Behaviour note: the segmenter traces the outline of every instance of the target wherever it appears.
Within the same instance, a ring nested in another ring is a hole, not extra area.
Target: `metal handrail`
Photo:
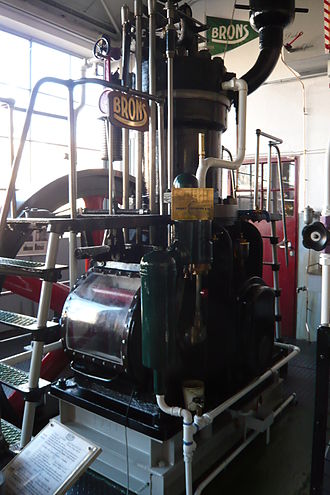
[[[49,83],[58,84],[67,87],[69,94],[69,100],[71,100],[70,95],[73,91],[75,87],[84,84],[96,84],[110,89],[115,90],[141,97],[155,102],[159,106],[164,104],[164,98],[116,84],[95,78],[83,78],[76,80],[66,80],[54,77],[46,77],[39,80],[34,87],[32,91],[20,140],[19,146],[12,167],[12,171],[4,204],[1,212],[0,223],[0,236],[5,228],[8,215],[15,188],[16,181],[25,143],[30,125],[37,95],[42,85]],[[71,157],[70,169],[71,185],[70,184],[71,197],[73,204],[70,204],[71,214],[74,208],[74,198],[72,194],[76,189],[76,183],[74,175],[74,171],[76,168],[75,160],[76,152],[76,145],[72,137],[72,129],[70,124],[70,139],[69,143],[70,147]],[[72,102],[69,101],[69,116],[72,111]]]
[[[15,100],[10,98],[4,98],[0,97],[0,103],[7,107],[9,111],[9,133],[10,163],[10,167],[12,167],[14,159],[14,136],[13,113],[15,104]],[[15,189],[11,199],[11,215],[16,217],[16,202]]]
[[[257,142],[256,146],[255,163],[255,177],[254,200],[254,209],[259,209],[258,200],[258,192],[259,172],[259,168],[260,146],[260,137],[264,137],[270,140],[276,144],[282,144],[283,140],[264,132],[259,129],[256,129]],[[270,180],[268,183],[268,188],[267,197],[271,196],[270,195],[269,188],[270,184]],[[270,173],[270,162],[268,162],[269,168]]]
[[[286,267],[289,263],[288,254],[289,243],[287,233],[286,215],[284,195],[283,180],[282,167],[281,156],[279,148],[274,142],[270,142],[270,149],[273,148],[275,149],[277,156],[278,175],[279,179],[280,192],[281,200],[282,213],[283,233],[283,242],[285,250],[285,257]]]
[[[83,78],[76,80],[70,79],[66,80],[54,77],[46,77],[39,80],[32,90],[24,124],[17,153],[12,165],[11,175],[0,219],[0,237],[5,230],[11,203],[14,197],[16,181],[27,136],[30,126],[36,100],[39,90],[44,84],[51,83],[65,86],[68,90],[68,112],[69,134],[69,151],[70,163],[69,186],[69,195],[70,217],[75,219],[77,211],[76,205],[77,197],[77,169],[76,158],[77,154],[76,139],[76,113],[74,109],[73,91],[76,86],[87,84],[96,84],[103,87],[140,97],[155,103],[158,110],[158,114],[163,114],[164,98],[110,82],[96,78]],[[74,255],[76,244],[76,232],[69,232],[69,256],[70,278],[70,285],[73,286],[77,277],[77,261]],[[163,122],[160,122],[159,143],[159,150],[163,149],[161,141],[164,137],[164,133]],[[164,154],[160,152],[160,160],[159,169],[163,174],[164,166]],[[160,189],[159,195],[162,199],[164,191]],[[165,187],[161,181],[160,186]],[[112,194],[111,189],[108,194]]]
[[[272,177],[272,147],[276,150],[277,158],[278,176],[281,200],[283,229],[283,239],[282,243],[285,249],[285,261],[287,267],[289,262],[288,253],[289,242],[287,236],[286,216],[284,194],[283,180],[281,158],[280,151],[278,145],[283,143],[282,139],[269,134],[258,129],[256,130],[257,140],[255,163],[255,176],[254,199],[254,208],[258,210],[259,172],[259,162],[260,136],[269,139],[268,160],[268,174],[267,197],[266,209],[270,212],[271,196],[271,191],[273,190]]]

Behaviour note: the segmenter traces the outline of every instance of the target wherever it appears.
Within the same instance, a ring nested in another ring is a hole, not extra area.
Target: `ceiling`
[[[6,29],[49,42],[57,45],[62,44],[64,48],[86,55],[90,52],[92,45],[101,34],[108,33],[114,41],[120,41],[120,10],[123,0],[4,0],[0,0],[0,25]],[[133,9],[133,0],[125,0],[128,5]]]
[[[120,10],[124,1],[133,10],[133,0],[0,0],[0,29],[4,28],[64,49],[88,58],[92,56],[93,45],[99,36],[105,33],[109,35],[115,44],[120,44]],[[328,58],[324,53],[324,40],[322,8],[323,0],[296,0],[299,6],[307,6],[311,9],[309,15],[297,15],[295,23],[289,28],[293,38],[295,32],[303,31],[305,43],[308,49],[290,54],[290,62],[297,58],[300,65],[294,68],[302,72],[310,69],[311,60],[321,60],[323,71]],[[231,17],[234,0],[186,0],[190,5],[194,4],[194,15],[198,18],[204,18],[205,10],[211,15],[218,15],[219,6],[223,17]],[[248,4],[248,0],[242,0],[241,3]],[[303,59],[303,70],[299,59]],[[317,70],[313,65],[313,71]],[[147,0],[142,0],[146,4]]]

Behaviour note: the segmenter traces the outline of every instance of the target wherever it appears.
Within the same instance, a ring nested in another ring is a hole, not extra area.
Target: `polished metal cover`
[[[128,363],[129,341],[133,341],[130,335],[133,331],[134,321],[133,315],[138,312],[140,280],[138,274],[127,273],[123,275],[109,272],[90,271],[85,278],[79,281],[64,305],[61,322],[65,329],[66,347],[73,352],[75,356],[90,362],[107,366],[111,365],[115,369],[119,370],[122,368],[127,371]]]

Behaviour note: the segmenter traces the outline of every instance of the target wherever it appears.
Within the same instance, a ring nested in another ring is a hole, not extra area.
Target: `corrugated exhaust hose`
[[[260,51],[258,59],[252,68],[244,75],[240,78],[247,82],[248,86],[248,95],[253,92],[269,77],[276,65],[280,55],[283,43],[283,29],[294,20],[295,14],[295,0],[250,0],[250,22],[252,26],[259,34],[259,43]]]

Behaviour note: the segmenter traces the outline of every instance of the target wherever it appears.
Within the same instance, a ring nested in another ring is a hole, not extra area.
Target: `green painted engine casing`
[[[176,347],[175,331],[176,329],[176,316],[175,312],[176,304],[176,281],[177,275],[176,262],[169,252],[162,250],[155,250],[143,256],[140,264],[141,284],[141,309],[142,331],[142,361],[144,366],[154,370],[154,389],[156,394],[161,394],[165,393],[164,384],[165,375],[171,364],[175,361]]]

